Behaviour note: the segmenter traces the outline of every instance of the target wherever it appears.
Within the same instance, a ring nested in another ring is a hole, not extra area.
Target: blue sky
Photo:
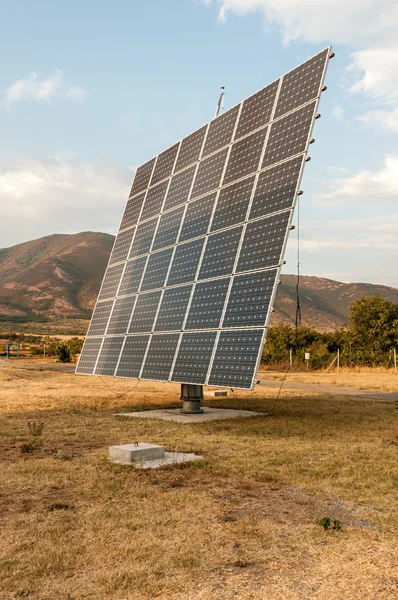
[[[350,281],[365,281],[398,286],[398,150],[398,91],[396,85],[398,73],[398,13],[392,0],[213,0],[79,1],[60,2],[0,1],[0,46],[4,59],[0,75],[0,247],[4,247],[52,233],[70,233],[86,230],[116,232],[136,167],[212,118],[221,85],[226,85],[225,107],[230,107],[332,42],[336,54],[327,73],[328,92],[323,94],[311,152],[312,161],[307,164],[302,185],[301,209],[302,273]],[[285,273],[295,271],[295,231],[291,234]]]

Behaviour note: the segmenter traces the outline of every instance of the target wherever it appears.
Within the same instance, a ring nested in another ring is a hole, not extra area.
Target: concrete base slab
[[[129,444],[109,447],[109,459],[113,462],[125,464],[131,464],[137,461],[161,459],[165,458],[165,451],[163,446],[146,443],[136,443],[134,444]]]
[[[165,452],[165,458],[138,462],[134,464],[135,468],[140,469],[156,469],[161,467],[190,462],[199,460],[204,457],[190,453],[169,452]]]
[[[230,419],[235,418],[243,418],[259,416],[263,416],[266,414],[252,411],[215,408],[211,408],[205,407],[203,413],[199,414],[182,414],[179,408],[175,409],[167,409],[143,411],[124,413],[117,413],[117,416],[122,416],[134,418],[142,418],[157,419],[189,424],[196,423],[201,423],[209,421]]]

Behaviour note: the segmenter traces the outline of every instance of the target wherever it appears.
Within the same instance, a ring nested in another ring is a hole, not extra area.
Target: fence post
[[[289,353],[290,355],[290,369],[294,368],[293,367],[293,352],[291,348]]]
[[[338,347],[337,352],[337,371],[339,374],[340,366],[340,350]]]
[[[397,371],[397,356],[396,349],[395,347],[393,351],[394,355],[394,372],[396,375]]]

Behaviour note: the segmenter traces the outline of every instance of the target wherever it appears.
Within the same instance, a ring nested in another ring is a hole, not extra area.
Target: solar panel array
[[[326,49],[171,147],[137,169],[127,204],[100,291],[76,373],[147,379],[250,389],[253,385],[261,354],[304,164],[331,48]]]

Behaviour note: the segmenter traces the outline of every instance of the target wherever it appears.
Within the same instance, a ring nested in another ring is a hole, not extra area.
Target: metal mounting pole
[[[222,90],[218,101],[215,113],[214,118],[218,117],[221,108],[224,108],[223,99],[224,99],[225,91],[225,87],[223,86],[222,85],[221,90]]]
[[[204,412],[201,406],[201,402],[203,399],[203,385],[185,384],[181,384],[181,398],[180,398],[183,402],[183,406],[180,413],[187,414],[199,414]]]

